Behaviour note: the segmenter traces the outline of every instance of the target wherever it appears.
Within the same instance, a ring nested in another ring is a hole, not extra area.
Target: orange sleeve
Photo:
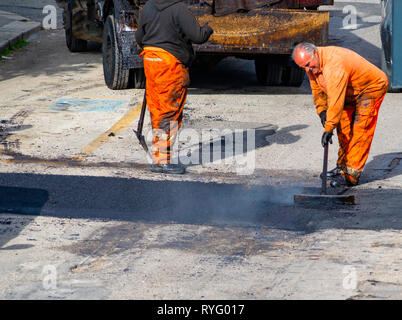
[[[325,77],[327,80],[327,91],[328,101],[327,116],[324,131],[328,132],[336,128],[341,118],[342,111],[343,111],[349,78],[349,74],[343,65],[338,65],[338,64],[327,68]]]
[[[310,82],[310,86],[311,86],[314,103],[316,107],[317,114],[319,115],[322,111],[327,110],[327,97],[326,93],[322,91],[322,90],[317,83],[314,77],[308,72],[307,74],[309,78]]]

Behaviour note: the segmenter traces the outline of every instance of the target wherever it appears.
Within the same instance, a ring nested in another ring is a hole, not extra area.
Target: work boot
[[[327,172],[327,178],[330,178],[335,177],[341,175],[341,169],[337,167]],[[320,175],[321,180],[323,177],[322,172]]]
[[[339,175],[331,177],[330,186],[333,188],[339,188],[343,187],[343,188],[356,186],[352,183],[346,179],[344,175],[339,174]]]
[[[156,173],[175,174],[184,174],[185,172],[185,168],[184,166],[180,164],[175,164],[168,163],[164,164],[152,164],[151,169],[151,171]]]
[[[332,177],[336,176],[341,175],[341,169],[337,167],[327,172],[327,177]]]

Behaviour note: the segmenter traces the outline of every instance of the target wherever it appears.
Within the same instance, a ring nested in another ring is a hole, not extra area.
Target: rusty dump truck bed
[[[320,45],[326,45],[328,40],[329,12],[323,11],[293,10],[279,9],[255,9],[245,13],[235,13],[223,16],[215,16],[196,8],[192,8],[193,13],[200,24],[208,23],[215,30],[208,43],[201,45],[195,45],[196,52],[215,53],[262,54],[290,54],[295,44],[304,41],[308,41]]]
[[[208,42],[201,45],[193,45],[197,54],[194,64],[206,68],[212,67],[225,58],[230,56],[242,59],[254,60],[257,79],[260,84],[275,86],[279,85],[298,86],[302,84],[305,74],[292,60],[290,55],[295,45],[301,42],[310,42],[320,46],[328,45],[329,12],[316,10],[322,5],[332,5],[335,0],[185,0],[187,6],[201,25],[208,23],[215,30]],[[67,46],[71,52],[86,51],[88,40],[102,43],[104,73],[106,85],[112,89],[125,89],[132,85],[136,88],[143,88],[145,84],[144,66],[136,41],[135,34],[143,7],[150,0],[55,0],[64,10],[63,17]]]

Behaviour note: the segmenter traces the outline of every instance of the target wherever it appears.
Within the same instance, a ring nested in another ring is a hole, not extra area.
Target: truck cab
[[[402,14],[402,2],[398,0],[382,0],[382,20],[380,30],[382,45],[382,70],[387,74],[389,81],[389,91],[400,91],[402,88],[402,22],[401,18]]]

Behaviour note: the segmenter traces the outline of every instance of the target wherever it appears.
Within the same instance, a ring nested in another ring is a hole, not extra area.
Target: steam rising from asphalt
[[[237,225],[272,226],[289,229],[299,228],[300,222],[307,216],[297,214],[299,208],[293,205],[293,194],[302,192],[300,188],[280,184],[270,181],[270,185],[261,185],[265,181],[250,180],[250,184],[207,183],[192,181],[172,181],[166,180],[160,181],[136,179],[127,179],[104,177],[48,175],[22,174],[3,174],[2,179],[3,186],[0,191],[0,207],[6,208],[7,212],[48,215],[59,217],[96,218],[157,223],[202,224],[208,225],[217,224],[233,226]],[[29,186],[29,188],[15,186],[15,181],[19,181],[22,186]]]
[[[276,204],[288,205],[292,205],[294,201],[294,196],[295,194],[299,194],[303,192],[303,188],[301,187],[288,187],[290,188],[283,189],[279,189],[275,190],[270,194],[269,198],[269,202]]]
[[[302,188],[298,187],[283,187],[281,188],[269,186],[251,186],[220,184],[186,184],[180,187],[180,183],[174,190],[170,190],[163,196],[167,198],[163,202],[165,206],[153,212],[152,218],[156,220],[168,218],[171,221],[189,223],[214,223],[247,224],[255,224],[269,214],[280,214],[288,206],[293,205],[293,196],[297,193],[301,193]]]

